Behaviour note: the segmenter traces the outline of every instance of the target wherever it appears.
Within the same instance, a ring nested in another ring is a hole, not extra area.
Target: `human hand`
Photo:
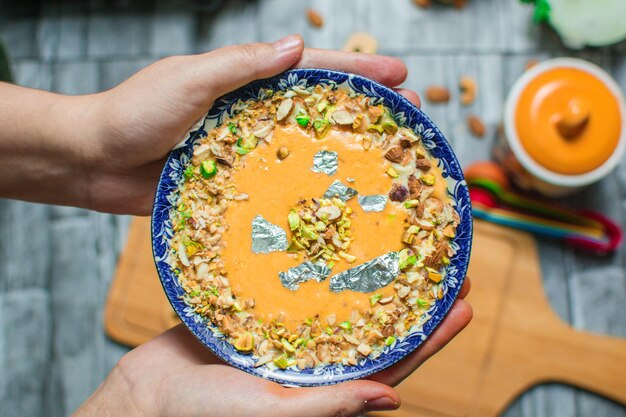
[[[82,407],[75,413],[74,417],[125,416],[175,417],[270,416],[274,417],[293,416],[306,417],[355,416],[365,412],[395,409],[399,407],[400,399],[397,393],[391,386],[398,383],[444,346],[470,322],[472,314],[471,306],[463,300],[469,290],[468,278],[461,289],[460,298],[440,325],[418,350],[397,364],[365,380],[351,381],[331,386],[308,388],[285,388],[275,383],[253,376],[224,364],[195,339],[183,325],[179,325],[124,356],[102,385]]]
[[[150,65],[111,90],[90,97],[89,116],[93,123],[88,123],[94,139],[80,142],[84,163],[83,175],[85,179],[83,187],[86,200],[81,205],[100,211],[146,215],[150,213],[156,184],[168,153],[194,123],[202,117],[217,98],[254,80],[273,76],[292,67],[311,67],[328,68],[358,73],[392,87],[404,82],[407,72],[405,65],[398,59],[381,56],[312,49],[305,49],[301,36],[292,35],[271,44],[258,43],[221,48],[206,54],[170,57]],[[419,99],[413,91],[400,91],[419,105]]]

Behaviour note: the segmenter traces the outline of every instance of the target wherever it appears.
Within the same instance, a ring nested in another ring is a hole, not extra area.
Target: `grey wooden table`
[[[301,32],[310,46],[339,49],[353,31],[369,31],[379,40],[381,53],[402,57],[410,68],[406,86],[421,93],[428,84],[439,83],[454,87],[462,74],[473,75],[481,84],[479,99],[469,110],[455,100],[444,106],[424,105],[424,109],[444,131],[464,164],[487,157],[507,92],[529,59],[568,55],[584,57],[611,71],[624,88],[626,84],[626,44],[574,53],[564,49],[554,32],[530,25],[531,10],[512,0],[475,0],[463,11],[440,7],[425,12],[413,6],[411,0],[230,1],[215,15],[212,2],[174,1],[144,2],[94,0],[45,2],[0,2],[0,36],[12,58],[18,84],[70,94],[91,93],[112,87],[142,67],[164,56],[205,51],[224,45],[254,41],[270,41],[290,33]],[[0,200],[0,417],[69,415],[100,383],[127,349],[108,340],[102,329],[102,308],[118,255],[124,243],[129,218],[89,212],[83,210]],[[624,250],[604,259],[582,257],[554,242],[540,242],[545,288],[557,313],[576,327],[626,338],[626,286]],[[533,388],[512,405],[505,416],[626,416],[626,408],[571,387],[550,385]],[[599,210],[626,224],[626,162],[605,180],[570,201],[574,204]],[[488,137],[480,141],[470,136],[463,123],[468,110],[481,115],[488,124]],[[322,29],[310,28],[305,19],[304,8],[312,5],[327,21]]]

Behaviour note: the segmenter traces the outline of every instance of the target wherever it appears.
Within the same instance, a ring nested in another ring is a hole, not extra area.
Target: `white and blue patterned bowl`
[[[378,83],[360,76],[336,71],[317,69],[298,69],[288,71],[272,78],[255,81],[217,100],[204,119],[191,131],[183,144],[171,152],[160,178],[156,193],[152,217],[152,242],[154,259],[163,286],[171,305],[182,321],[198,339],[224,361],[247,372],[285,385],[296,386],[311,386],[332,384],[348,380],[363,378],[391,366],[419,347],[440,323],[452,306],[457,297],[467,271],[472,243],[472,218],[469,194],[460,165],[448,142],[440,131],[423,112],[398,93]],[[316,84],[333,85],[350,88],[354,91],[377,99],[390,108],[399,124],[409,127],[422,136],[423,143],[438,161],[448,185],[448,192],[460,216],[461,220],[452,244],[456,252],[447,268],[442,288],[443,296],[429,310],[430,319],[403,338],[399,338],[376,358],[363,358],[355,366],[329,365],[302,370],[293,367],[284,370],[270,369],[265,365],[255,369],[253,358],[236,350],[212,324],[197,314],[182,301],[183,291],[167,260],[172,232],[170,212],[177,198],[177,186],[183,179],[183,170],[190,160],[195,142],[241,107],[242,103],[250,99],[262,99],[261,91],[265,89],[287,90],[295,86],[305,87]]]

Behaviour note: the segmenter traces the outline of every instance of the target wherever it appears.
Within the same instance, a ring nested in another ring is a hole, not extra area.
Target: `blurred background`
[[[623,89],[626,85],[626,41],[606,47],[568,50],[550,26],[533,24],[533,8],[515,0],[469,0],[463,8],[437,4],[425,9],[410,0],[305,0],[103,1],[4,1],[0,1],[0,39],[6,50],[16,84],[68,94],[85,94],[111,88],[151,62],[168,55],[198,53],[231,44],[274,40],[291,33],[301,33],[310,47],[341,49],[354,32],[368,32],[378,41],[378,52],[402,58],[410,69],[405,86],[423,95],[430,85],[448,86],[454,97],[446,104],[433,104],[424,99],[423,110],[433,119],[453,145],[463,165],[488,158],[502,115],[506,93],[530,62],[556,56],[577,56],[594,62],[613,74]],[[0,416],[67,416],[84,401],[128,349],[108,339],[103,330],[103,308],[119,254],[124,247],[129,218],[64,207],[55,207],[0,200]],[[606,257],[583,257],[558,242],[539,240],[544,287],[555,313],[578,329],[626,338],[626,285],[624,249]],[[523,416],[626,416],[625,407],[581,390],[557,384],[546,384],[531,389],[511,404],[504,415],[508,417]],[[610,176],[567,201],[571,206],[597,209],[624,225],[626,209],[626,160]],[[479,82],[479,94],[472,106],[462,106],[458,99],[458,79],[467,74]],[[484,137],[473,135],[466,121],[469,114],[477,116],[485,125]],[[306,13],[313,8],[322,20],[321,27]]]

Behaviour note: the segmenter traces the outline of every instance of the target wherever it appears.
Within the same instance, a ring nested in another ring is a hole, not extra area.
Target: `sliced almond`
[[[393,301],[394,297],[392,294],[391,296],[385,297],[379,300],[379,304],[383,305],[391,303]]]
[[[341,209],[335,206],[331,205],[329,206],[324,206],[317,210],[315,214],[317,218],[329,221],[333,221],[338,219],[341,215]]]
[[[253,135],[259,138],[266,138],[272,131],[274,127],[274,123],[271,119],[267,121],[262,121],[257,123],[252,130]]]
[[[354,121],[354,118],[352,114],[345,110],[338,110],[334,112],[333,112],[331,117],[337,124],[342,125],[352,125]]]
[[[276,114],[276,117],[277,121],[281,121],[286,117],[289,115],[293,106],[293,101],[291,98],[287,98],[282,101],[278,107]]]

